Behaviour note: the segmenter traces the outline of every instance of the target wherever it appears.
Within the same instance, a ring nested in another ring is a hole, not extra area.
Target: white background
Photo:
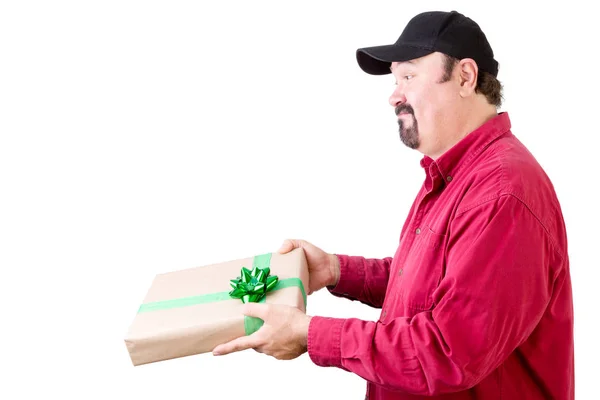
[[[401,145],[393,111],[386,101],[394,87],[392,78],[365,75],[356,64],[355,49],[394,42],[410,18],[421,11],[457,9],[476,20],[486,32],[501,66],[499,78],[505,85],[505,105],[513,124],[513,133],[528,146],[554,182],[568,228],[576,318],[576,398],[597,398],[598,328],[598,200],[590,194],[597,190],[598,86],[597,63],[593,61],[598,36],[595,16],[583,1],[561,2],[561,6],[525,2],[491,5],[487,2],[317,1],[38,1],[0,2],[0,263],[2,399],[42,398],[55,393],[60,399],[230,399],[247,398],[280,399],[363,399],[366,382],[349,372],[314,366],[306,354],[294,361],[278,361],[251,350],[220,358],[207,354],[133,368],[123,338],[155,274],[275,251],[286,237],[305,238],[330,252],[377,257],[392,256],[407,211],[424,177],[418,162],[422,155]],[[379,311],[320,292],[309,298],[308,314],[376,320]],[[269,393],[254,379],[263,376],[272,382],[274,391]]]

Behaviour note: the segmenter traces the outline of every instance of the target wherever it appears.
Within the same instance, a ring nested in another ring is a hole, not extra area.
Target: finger
[[[247,303],[243,305],[242,313],[247,316],[259,318],[265,321],[268,317],[271,306],[269,304],[261,303]]]
[[[293,244],[292,240],[288,239],[286,239],[282,244],[278,250],[278,253],[284,254],[292,250],[294,245]]]
[[[293,239],[286,239],[283,243],[278,251],[278,252],[283,254],[288,252],[296,248],[302,248],[304,242],[303,240]]]
[[[235,352],[241,351],[259,346],[260,342],[254,334],[249,336],[244,336],[233,340],[227,343],[219,345],[213,349],[212,353],[216,356],[229,354]]]

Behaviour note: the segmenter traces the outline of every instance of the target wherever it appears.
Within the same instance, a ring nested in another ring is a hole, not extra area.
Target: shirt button
[[[385,318],[387,314],[387,310],[385,310],[384,312],[383,310],[382,317],[383,318]]]
[[[403,270],[401,267],[398,272],[398,276],[402,276],[403,274]]]
[[[451,177],[453,176],[449,176],[446,178],[447,182],[451,182],[453,178]]]
[[[421,229],[419,228],[417,228],[415,232],[418,236],[421,232]]]

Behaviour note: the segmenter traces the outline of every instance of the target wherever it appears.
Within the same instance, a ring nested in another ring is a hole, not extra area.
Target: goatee
[[[399,126],[399,132],[400,138],[403,144],[412,149],[417,149],[419,145],[418,125],[415,117],[414,116],[414,111],[411,106],[406,104],[403,104],[396,107],[395,109],[396,117],[401,113],[409,114],[412,123],[407,123],[406,117],[396,119]]]

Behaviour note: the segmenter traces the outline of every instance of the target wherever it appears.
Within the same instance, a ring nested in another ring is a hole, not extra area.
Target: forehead
[[[392,74],[396,69],[415,68],[427,68],[438,67],[441,59],[441,55],[437,53],[433,53],[426,56],[406,61],[400,62],[392,62],[390,68]]]
[[[415,66],[419,63],[415,60],[408,60],[410,61],[398,62],[392,62],[390,68],[390,69],[392,72],[397,68],[403,66]]]

